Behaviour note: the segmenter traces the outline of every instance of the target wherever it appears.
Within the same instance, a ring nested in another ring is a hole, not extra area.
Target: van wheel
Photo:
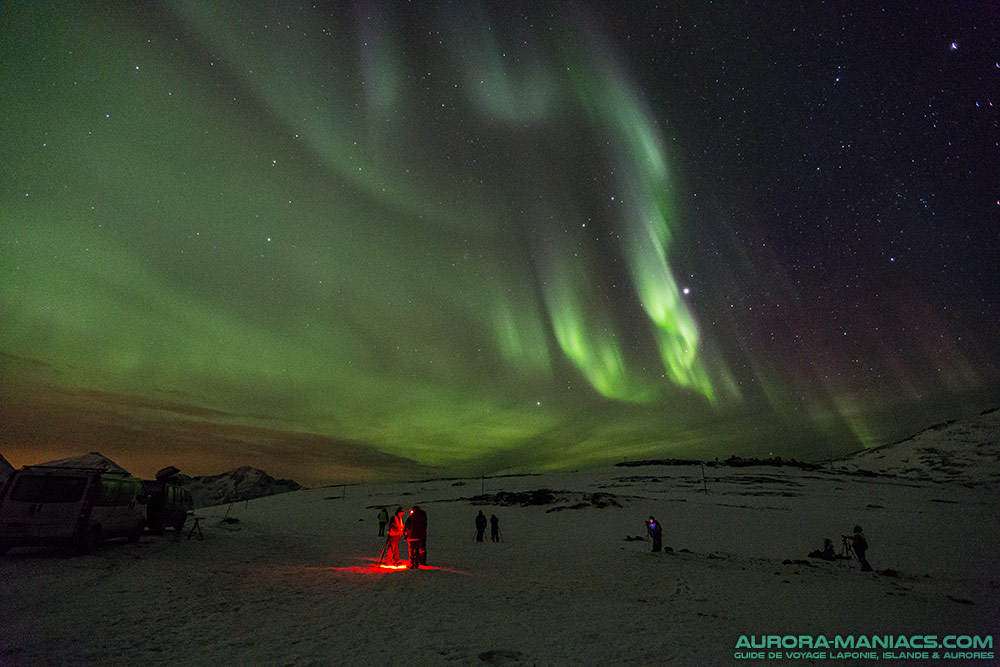
[[[139,541],[141,534],[143,530],[143,525],[141,522],[136,529],[131,532],[127,535],[127,541],[130,543],[136,543]]]

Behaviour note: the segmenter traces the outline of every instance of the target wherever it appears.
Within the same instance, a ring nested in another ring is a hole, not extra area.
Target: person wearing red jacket
[[[403,507],[398,507],[395,513],[389,520],[387,542],[387,546],[384,558],[384,562],[391,566],[397,565],[401,562],[399,558],[399,541],[404,532],[403,511]]]
[[[426,542],[427,520],[426,513],[416,504],[411,510],[410,515],[406,520],[403,533],[408,543],[410,558],[410,569],[417,569],[422,565],[426,565]]]

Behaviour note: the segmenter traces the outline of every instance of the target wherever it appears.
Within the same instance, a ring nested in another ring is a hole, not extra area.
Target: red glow
[[[343,567],[308,567],[303,569],[309,571],[331,571],[350,572],[359,574],[378,575],[405,571],[409,569],[408,563],[399,563],[395,564],[383,563],[379,564],[375,558],[368,558],[369,564]],[[438,571],[449,572],[457,574],[469,575],[472,573],[452,568],[421,565],[420,570]]]
[[[381,569],[392,570],[401,570],[409,568],[404,564],[395,564],[382,563],[382,564],[373,566]]]

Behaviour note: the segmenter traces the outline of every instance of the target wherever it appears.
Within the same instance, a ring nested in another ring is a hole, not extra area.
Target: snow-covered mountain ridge
[[[193,495],[195,507],[205,507],[243,501],[302,489],[300,484],[291,480],[274,478],[264,471],[248,466],[243,466],[218,475],[190,477],[185,475],[180,475],[183,485]]]
[[[835,460],[832,464],[834,468],[844,468],[848,470],[864,470],[901,477],[918,481],[951,482],[968,485],[1000,483],[1000,409],[993,408],[971,418],[946,422],[932,426],[902,441],[872,448]]]

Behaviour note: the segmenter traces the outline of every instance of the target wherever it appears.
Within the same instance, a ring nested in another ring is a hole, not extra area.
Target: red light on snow
[[[366,559],[370,562],[366,565],[323,567],[312,567],[296,568],[304,571],[325,572],[344,572],[374,576],[408,570],[408,564],[404,563],[393,564],[383,563],[379,564],[373,559]],[[419,570],[439,571],[470,576],[471,572],[445,567],[421,565]]]

